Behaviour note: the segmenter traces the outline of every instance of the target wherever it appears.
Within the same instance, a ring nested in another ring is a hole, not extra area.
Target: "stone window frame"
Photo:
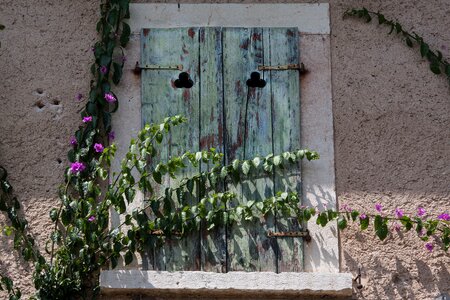
[[[132,17],[129,21],[132,33],[129,45],[126,50],[127,61],[123,78],[116,95],[123,101],[113,121],[113,127],[116,134],[117,157],[123,156],[126,152],[130,137],[139,131],[141,126],[140,99],[140,77],[133,74],[134,64],[140,59],[140,28],[152,28],[205,26],[226,27],[298,27],[300,34],[300,58],[310,72],[301,78],[301,145],[318,151],[321,156],[320,160],[312,162],[302,162],[303,203],[320,208],[336,208],[331,78],[330,29],[329,3],[313,4],[185,4],[132,3],[129,8]],[[241,295],[260,291],[267,295],[319,295],[350,296],[352,289],[351,273],[339,273],[340,257],[337,225],[333,224],[323,227],[316,225],[314,217],[307,225],[313,240],[304,246],[304,272],[298,273],[246,272],[213,273],[196,271],[192,272],[181,271],[177,272],[145,271],[136,270],[142,265],[142,258],[138,257],[135,264],[119,269],[100,272],[100,284],[102,293],[120,293],[159,294],[163,291],[168,295],[183,295],[211,296],[212,291],[219,294],[230,295],[237,292]],[[120,221],[118,215],[113,215],[111,221],[112,227]],[[113,170],[119,169],[119,161],[113,166]],[[242,285],[242,282],[252,282],[252,285]],[[137,199],[135,206],[142,202]],[[142,195],[136,196],[142,199]]]

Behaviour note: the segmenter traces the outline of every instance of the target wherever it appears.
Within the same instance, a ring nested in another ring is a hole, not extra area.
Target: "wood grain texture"
[[[163,70],[144,71],[142,78],[142,122],[158,121],[166,115],[183,114],[189,118],[189,126],[175,130],[164,145],[160,156],[163,160],[187,150],[196,151],[213,147],[225,154],[224,162],[229,164],[235,159],[249,159],[255,156],[292,150],[300,147],[300,121],[299,76],[297,70],[269,71],[260,72],[261,78],[268,83],[262,88],[247,87],[246,82],[252,72],[256,72],[261,65],[282,65],[299,63],[298,44],[298,31],[293,28],[186,28],[182,29],[147,29],[142,32],[142,64],[165,65],[182,64],[195,83],[192,89],[178,89],[172,84],[179,72]],[[284,219],[277,215],[258,220],[247,221],[229,226],[219,226],[209,231],[204,223],[199,234],[193,234],[183,240],[171,239],[160,249],[153,252],[152,267],[158,270],[200,270],[217,272],[236,271],[265,271],[282,272],[303,270],[302,238],[267,238],[266,231],[285,231],[298,230],[298,224],[290,219]],[[240,202],[260,201],[274,195],[276,191],[301,191],[301,181],[299,165],[271,174],[252,172],[235,185],[227,184],[226,188],[236,193]],[[188,169],[186,174],[206,170],[212,166],[202,164],[198,170]],[[165,177],[164,187],[178,183]],[[191,203],[199,200],[193,196]],[[179,204],[174,200],[174,208]]]
[[[176,88],[174,83],[180,72],[175,70],[142,70],[142,119],[144,123],[160,122],[164,117],[180,114],[187,117],[190,124],[198,124],[199,116],[199,63],[198,28],[179,28],[175,29],[142,29],[142,52],[141,63],[164,66],[182,64],[184,72],[188,72],[195,85],[190,89]],[[150,255],[151,265],[154,269],[171,271],[176,270],[200,270],[200,243],[197,232],[181,240],[176,238],[166,239],[164,246],[156,248],[153,255]],[[160,154],[155,160],[167,161],[170,157],[179,155],[186,151],[199,151],[199,126],[182,125],[173,130],[164,140],[160,147]],[[178,181],[166,176],[160,191],[164,191],[164,187],[177,186]],[[179,178],[197,173],[198,169],[189,167],[179,174]],[[174,195],[172,204],[173,210],[181,205]],[[185,199],[186,203],[193,203],[197,202],[196,196],[189,199]]]
[[[288,151],[300,148],[300,105],[299,74],[297,70],[285,70],[281,71],[268,71],[271,83],[270,88],[272,103],[273,153],[278,154]],[[299,52],[298,47],[299,41],[297,28],[270,28],[269,40],[270,58],[270,62],[272,66],[292,64],[299,64]],[[278,272],[299,272],[303,270],[303,238],[277,238],[277,262]],[[296,192],[301,193],[301,175],[300,164],[293,165],[287,164],[283,172],[274,171],[274,192]],[[299,230],[299,225],[294,218],[281,218],[277,213],[276,220],[276,231],[295,231]]]

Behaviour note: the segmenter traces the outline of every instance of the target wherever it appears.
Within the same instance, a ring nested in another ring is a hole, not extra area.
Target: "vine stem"
[[[57,227],[59,222],[60,216],[62,209],[64,203],[61,200],[61,203],[59,207],[57,217],[55,221],[54,231],[52,232],[56,232],[57,231]],[[50,265],[53,265],[53,261],[55,244],[54,238],[52,238],[52,244],[50,261]],[[70,183],[70,177],[69,177],[66,184],[64,191],[64,195],[67,195],[68,188]]]

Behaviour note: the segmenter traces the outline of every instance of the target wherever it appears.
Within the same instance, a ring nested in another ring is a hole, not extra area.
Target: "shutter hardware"
[[[303,237],[307,242],[311,241],[311,237],[308,229],[305,229],[300,231],[284,232],[275,232],[269,231],[268,230],[267,235],[269,238],[286,237]]]
[[[266,66],[264,65],[258,66],[258,70],[261,71],[274,71],[293,70],[299,70],[300,74],[304,74],[308,72],[303,63],[299,63],[301,64],[292,64],[273,66]]]
[[[138,62],[137,61],[135,66],[134,73],[136,74],[140,74],[142,70],[142,69],[151,70],[175,70],[182,71],[183,69],[183,64],[165,66],[155,65],[148,65],[140,66]]]

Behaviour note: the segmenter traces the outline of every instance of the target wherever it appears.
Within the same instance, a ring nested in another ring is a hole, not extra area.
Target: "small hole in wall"
[[[61,164],[62,162],[62,161],[59,157],[57,160],[58,164]]]
[[[59,105],[60,103],[60,101],[56,99],[52,100],[52,103],[55,105]]]
[[[41,101],[37,101],[35,104],[35,106],[39,108],[40,109],[41,109],[46,105]]]
[[[38,94],[42,95],[44,92],[45,91],[41,88],[37,88],[36,91]]]

